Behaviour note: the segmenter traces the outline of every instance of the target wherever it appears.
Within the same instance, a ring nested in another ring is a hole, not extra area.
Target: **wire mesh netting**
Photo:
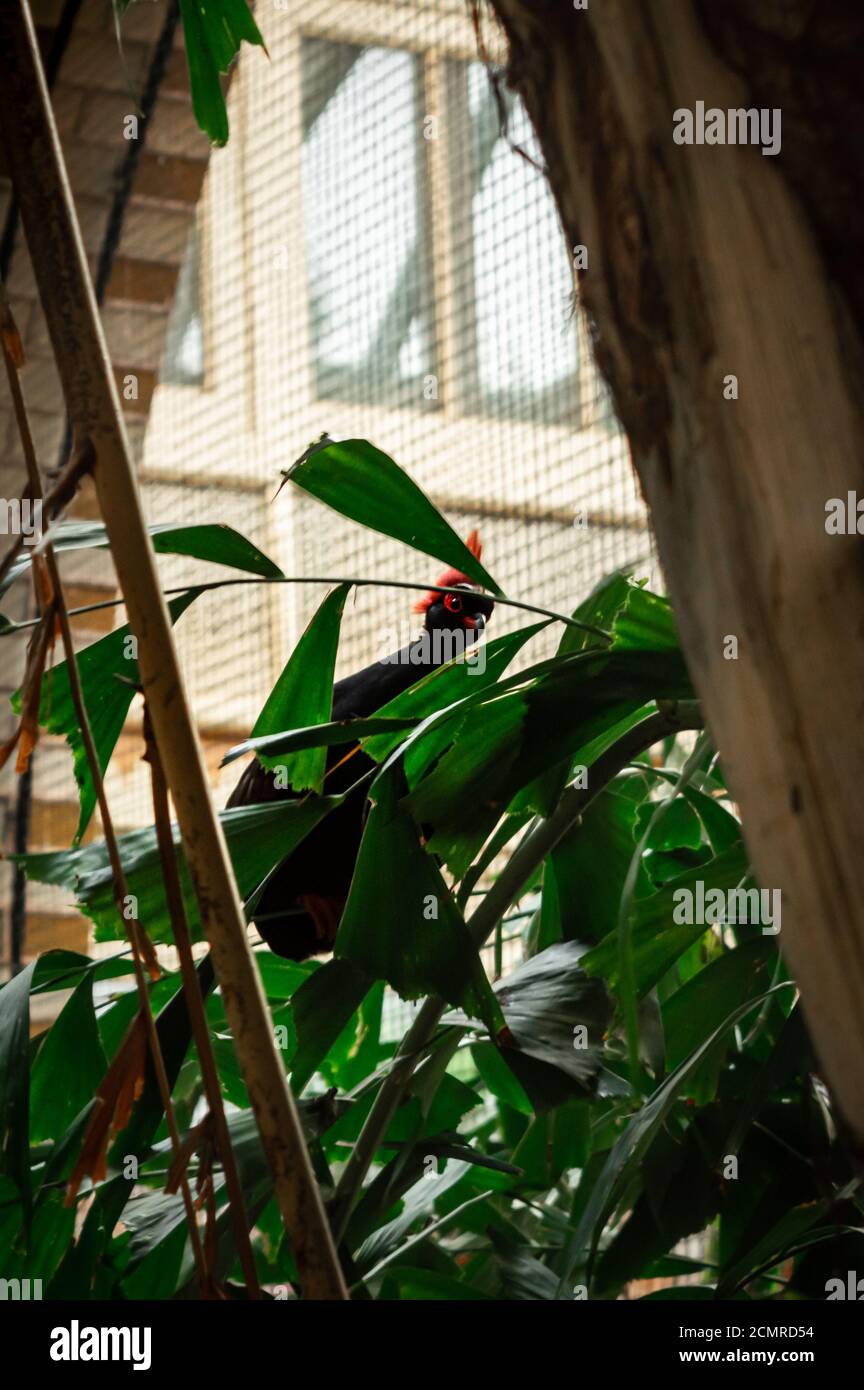
[[[487,36],[493,61],[482,61],[471,16],[462,2],[278,1],[257,14],[271,57],[246,49],[230,83],[231,137],[226,149],[214,151],[176,287],[149,417],[136,439],[146,511],[153,522],[226,522],[250,537],[291,576],[373,577],[435,582],[442,566],[351,524],[289,487],[275,495],[282,471],[324,430],[335,438],[367,438],[397,459],[463,534],[479,528],[487,566],[510,597],[570,612],[604,573],[623,566],[656,579],[650,536],[624,439],[594,365],[574,295],[573,249],[565,246],[531,124],[495,68],[495,35]],[[322,598],[324,585],[241,585],[203,594],[177,623],[179,645],[220,803],[237,777],[236,767],[217,771],[222,752],[247,733],[297,638]],[[401,589],[361,589],[346,609],[337,675],[367,664],[412,630],[414,596]],[[140,759],[140,712],[133,715],[108,777],[108,792],[120,829],[150,821],[149,788]],[[40,796],[75,801],[67,752],[47,742],[35,761]],[[162,556],[165,585],[179,586],[204,572],[202,565]],[[31,889],[30,912],[71,910],[55,889]],[[522,655],[526,662],[552,651],[558,634],[550,627]],[[496,610],[494,636],[524,621],[517,611]],[[122,336],[124,309],[116,307],[114,333]],[[91,581],[95,570],[91,555],[80,572]]]
[[[436,566],[362,531],[287,489],[264,515],[267,488],[274,490],[281,470],[324,430],[335,437],[366,437],[394,455],[463,531],[479,525],[488,564],[509,595],[568,610],[612,567],[650,565],[650,542],[622,436],[594,368],[574,303],[572,270],[532,131],[523,110],[476,57],[476,38],[459,5],[343,5],[274,11],[267,36],[272,64],[247,54],[231,92],[232,142],[214,156],[184,284],[199,290],[178,298],[169,337],[182,347],[166,361],[144,449],[147,477],[192,454],[201,468],[257,483],[262,511],[258,535],[268,537],[289,573],[436,579]],[[341,672],[374,658],[385,631],[410,621],[410,602],[399,592],[365,591],[348,610],[340,659]],[[286,643],[297,636],[322,595],[312,586],[276,598]],[[498,610],[495,632],[520,620]],[[250,671],[263,690],[261,655]],[[183,372],[203,385],[176,385]]]

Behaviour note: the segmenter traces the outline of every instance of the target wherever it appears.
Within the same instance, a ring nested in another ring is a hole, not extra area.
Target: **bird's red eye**
[[[453,613],[461,613],[462,609],[462,599],[456,594],[449,593],[444,596],[444,604],[446,609]]]

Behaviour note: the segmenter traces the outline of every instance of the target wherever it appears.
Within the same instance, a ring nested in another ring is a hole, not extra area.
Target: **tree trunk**
[[[749,850],[762,887],[782,889],[782,947],[796,978],[824,1073],[858,1142],[864,1141],[864,822],[860,811],[864,767],[864,569],[858,537],[826,532],[826,502],[864,489],[864,430],[860,393],[864,307],[864,163],[860,147],[864,13],[856,0],[724,0],[590,0],[584,10],[562,0],[493,0],[510,44],[509,74],[536,126],[568,242],[588,248],[580,293],[594,330],[598,363],[611,385],[648,504],[690,666],[744,822]],[[677,144],[673,139],[673,112],[708,107],[781,109],[782,149],[772,157],[747,144]]]

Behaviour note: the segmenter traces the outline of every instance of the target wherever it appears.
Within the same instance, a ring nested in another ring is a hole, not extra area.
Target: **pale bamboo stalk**
[[[95,789],[112,870],[115,899],[119,914],[126,920],[124,910],[128,897],[127,885],[85,701],[66,602],[53,544],[45,546],[44,559],[52,590],[50,601],[42,615],[45,622],[59,622],[69,678],[69,684]],[[135,915],[127,923],[140,1009],[144,1015],[150,1051],[175,1161],[181,1157],[181,1145],[162,1050],[151,1007],[144,965],[149,956],[152,974],[158,978],[159,972],[154,949]],[[34,501],[43,502],[43,489],[16,363],[12,359],[10,346],[4,333],[3,356],[26,466],[30,495]],[[201,1242],[197,1219],[185,1166],[179,1179],[197,1276],[202,1297],[210,1292],[212,1280]],[[0,304],[4,327],[17,339],[17,329],[6,301],[4,287]]]
[[[264,995],[246,935],[245,922],[222,831],[211,800],[208,779],[178,660],[136,479],[27,1],[0,5],[0,108],[5,148],[43,308],[78,446],[93,448],[93,477],[131,627],[138,643],[139,670],[173,798],[205,934],[210,944],[237,1053],[274,1181],[275,1192],[296,1260],[304,1297],[343,1300],[347,1294],[298,1117],[276,1046]]]
[[[168,787],[157,744],[152,734],[152,725],[145,705],[144,726],[146,755],[151,767],[151,783],[155,827],[174,939],[180,960],[183,987],[193,1035],[200,1062],[205,1094],[214,1126],[226,1182],[232,1226],[249,1298],[260,1299],[261,1292],[250,1239],[246,1206],[225,1112],[217,1068],[203,999],[195,966],[171,827]]]

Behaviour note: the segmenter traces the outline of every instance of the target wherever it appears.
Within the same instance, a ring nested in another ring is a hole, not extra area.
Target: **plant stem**
[[[467,923],[475,945],[480,948],[545,858],[577,821],[598,794],[635,757],[669,734],[704,727],[697,702],[664,702],[663,708],[629,729],[589,768],[588,787],[567,787],[552,815],[541,821],[520,844]],[[401,1102],[420,1056],[432,1039],[447,1005],[435,995],[426,999],[396,1053],[392,1069],[383,1082],[338,1182],[331,1209],[331,1223],[337,1243],[342,1239],[368,1169]]]
[[[179,955],[184,994],[199,1060],[207,1103],[212,1117],[225,1178],[231,1218],[239,1257],[250,1299],[260,1299],[261,1292],[250,1239],[245,1201],[226,1119],[219,1078],[203,1000],[194,961],[171,825],[167,782],[145,702],[144,722],[146,749],[145,757],[150,764],[154,820],[165,888],[175,943]]]
[[[105,791],[101,767],[86,705],[62,583],[53,547],[49,542],[45,549],[44,560],[53,593],[41,619],[47,624],[59,623],[69,676],[69,685],[98,802],[111,869],[115,900],[121,920],[127,921],[140,1009],[145,1022],[151,1056],[175,1159],[180,1157],[181,1143],[159,1038],[152,1012],[145,973],[145,962],[153,979],[161,974],[152,944],[135,916],[127,919],[128,891],[115,830]],[[8,336],[3,332],[3,356],[27,470],[29,490],[34,501],[43,501],[43,489],[19,377],[19,368],[12,356]],[[185,1168],[180,1175],[180,1185],[199,1286],[202,1297],[210,1295],[211,1280]],[[14,341],[18,335],[5,297],[2,306],[5,329],[11,329]]]
[[[418,582],[363,577],[321,576],[304,577],[290,576],[270,577],[262,576],[255,578],[239,578],[173,587],[163,591],[166,596],[184,593],[191,589],[206,591],[249,585],[312,584],[335,586],[345,584],[355,587],[382,587],[427,592],[464,594],[464,589]],[[553,610],[503,596],[495,595],[494,604],[536,614],[588,633],[609,642],[612,636],[608,631]],[[83,606],[70,611],[71,617],[122,605],[124,601],[123,597]],[[20,631],[35,624],[29,621],[11,624],[5,631]]]

